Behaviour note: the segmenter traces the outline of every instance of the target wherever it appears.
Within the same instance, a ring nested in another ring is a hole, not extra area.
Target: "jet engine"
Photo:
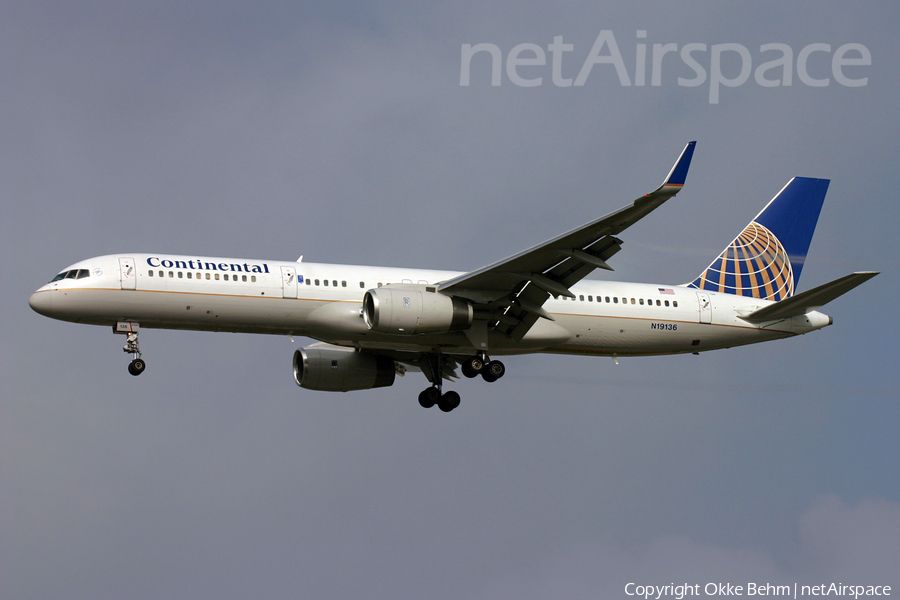
[[[474,313],[472,306],[464,300],[439,293],[432,288],[397,288],[387,286],[368,290],[364,295],[363,310],[364,321],[369,329],[383,333],[406,335],[425,333],[441,333],[464,330],[472,324]]]
[[[317,344],[294,351],[293,370],[295,382],[303,388],[321,391],[349,391],[391,386],[394,382],[396,372],[393,360],[387,357],[371,354],[353,349],[323,344]]]

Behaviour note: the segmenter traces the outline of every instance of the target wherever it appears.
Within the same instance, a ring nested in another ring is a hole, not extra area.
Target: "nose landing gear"
[[[146,368],[146,364],[144,360],[140,358],[141,354],[138,343],[139,323],[131,322],[120,322],[113,328],[114,334],[126,334],[126,343],[122,351],[132,354],[132,360],[128,366],[128,371],[131,375],[136,376],[140,375]]]
[[[141,374],[146,368],[146,364],[144,360],[140,358],[135,358],[129,363],[128,367],[128,371],[131,375],[136,376]]]

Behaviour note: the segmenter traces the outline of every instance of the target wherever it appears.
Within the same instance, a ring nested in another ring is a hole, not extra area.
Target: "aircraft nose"
[[[52,300],[53,292],[49,291],[37,291],[30,296],[29,303],[30,307],[36,312],[48,317],[52,307]]]

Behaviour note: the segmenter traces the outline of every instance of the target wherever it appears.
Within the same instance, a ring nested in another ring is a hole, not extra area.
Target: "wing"
[[[597,268],[611,270],[606,261],[620,250],[622,241],[615,236],[651,212],[677,193],[684,185],[696,142],[687,144],[662,185],[654,191],[635,200],[632,204],[599,219],[511,257],[439,284],[439,291],[472,300],[476,312],[475,319],[519,341],[539,318],[554,319],[541,307],[550,296],[574,297],[569,288]],[[486,340],[486,328],[473,327],[470,336],[476,347],[483,347]]]

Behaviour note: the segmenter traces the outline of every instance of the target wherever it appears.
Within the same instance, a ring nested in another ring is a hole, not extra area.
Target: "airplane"
[[[110,327],[127,340],[123,350],[133,357],[127,369],[135,377],[146,369],[138,343],[140,328],[154,328],[304,336],[318,341],[293,352],[293,379],[303,389],[344,392],[389,386],[408,371],[422,372],[431,384],[418,395],[420,406],[450,412],[461,404],[457,391],[443,391],[443,382],[465,376],[495,383],[507,370],[496,357],[536,353],[621,357],[698,353],[801,335],[832,324],[832,318],[816,310],[879,273],[856,272],[798,294],[796,289],[829,183],[826,179],[793,177],[698,277],[686,284],[645,284],[586,279],[595,270],[612,270],[608,262],[622,247],[621,233],[677,194],[685,183],[696,142],[687,143],[660,187],[617,211],[515,255],[470,272],[309,263],[240,259],[131,252],[90,258],[71,265],[33,293],[28,303],[37,313],[60,320]]]

